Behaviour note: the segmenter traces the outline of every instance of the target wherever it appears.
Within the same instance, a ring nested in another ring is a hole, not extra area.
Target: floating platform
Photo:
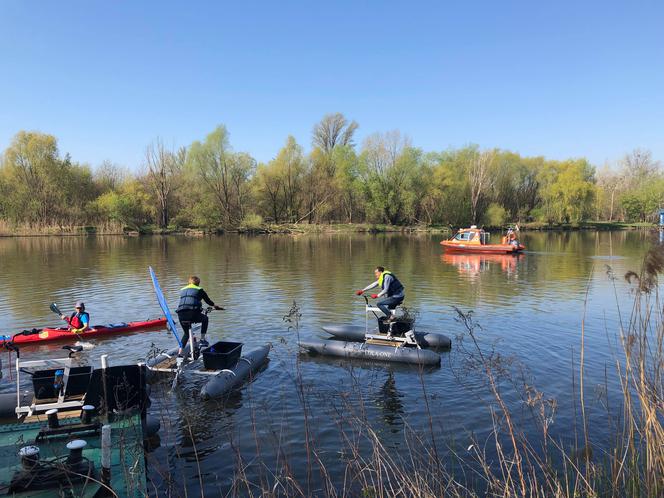
[[[366,327],[350,325],[323,325],[323,330],[337,338],[345,341],[358,342],[365,342]],[[418,343],[422,348],[445,349],[450,349],[452,343],[450,338],[442,334],[415,331],[415,337]]]
[[[312,339],[300,341],[299,345],[301,350],[306,353],[334,356],[346,358],[354,358],[366,360],[372,360],[419,365],[439,365],[441,361],[440,355],[432,350],[424,349],[419,349],[415,347],[395,346],[386,341],[383,345],[376,342],[354,342],[335,340]]]
[[[204,400],[221,397],[242,385],[244,382],[252,380],[253,376],[266,362],[271,346],[267,344],[240,357],[231,368],[215,370],[205,368],[203,363],[200,359],[195,361],[182,364],[180,375],[190,375],[207,376],[208,380],[201,390],[201,396]],[[177,348],[147,360],[147,367],[151,372],[158,373],[178,374],[177,361]],[[182,351],[186,358],[189,354],[189,345]]]

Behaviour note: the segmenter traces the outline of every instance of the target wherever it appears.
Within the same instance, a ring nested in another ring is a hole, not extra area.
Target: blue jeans
[[[376,305],[387,317],[391,316],[391,310],[395,308],[404,301],[404,296],[399,297],[387,297],[376,303]]]

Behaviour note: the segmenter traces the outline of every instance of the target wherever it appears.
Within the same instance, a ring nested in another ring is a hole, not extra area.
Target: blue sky
[[[556,159],[585,156],[597,165],[616,160],[636,146],[652,150],[656,159],[664,158],[664,2],[512,2],[508,1],[424,2],[244,2],[52,1],[2,0],[0,10],[0,149],[5,149],[16,132],[23,129],[48,132],[58,137],[61,152],[70,152],[74,160],[96,165],[106,158],[135,170],[140,166],[145,146],[157,137],[176,147],[203,138],[221,122],[229,128],[233,149],[250,153],[261,162],[272,159],[291,133],[308,151],[312,126],[326,113],[341,112],[360,123],[356,142],[374,132],[398,129],[425,151],[438,151],[471,143]]]

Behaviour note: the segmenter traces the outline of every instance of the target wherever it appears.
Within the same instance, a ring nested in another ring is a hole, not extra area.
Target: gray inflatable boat
[[[352,325],[324,325],[322,328],[328,333],[339,339],[346,341],[361,342],[365,342],[365,327]],[[451,339],[443,334],[421,332],[415,331],[415,336],[418,343],[422,348],[447,349],[451,348]]]
[[[306,353],[342,357],[393,362],[420,365],[439,365],[441,361],[440,355],[434,351],[412,347],[397,347],[385,345],[368,344],[363,342],[354,342],[335,340],[312,339],[300,341],[299,345],[301,350]],[[362,328],[362,340],[364,340],[364,333]]]
[[[235,389],[247,381],[251,380],[253,376],[263,365],[267,359],[271,347],[269,343],[240,357],[232,368],[217,370],[204,370],[201,359],[182,366],[182,375],[192,374],[202,376],[207,376],[208,380],[201,390],[201,397],[205,400],[221,397]],[[166,353],[162,353],[146,362],[149,371],[175,374],[177,370],[176,364],[177,348]],[[184,351],[185,357],[188,353],[188,345]]]

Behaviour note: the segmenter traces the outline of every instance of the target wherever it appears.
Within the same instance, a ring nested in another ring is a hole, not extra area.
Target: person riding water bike
[[[178,307],[176,311],[183,330],[182,346],[179,350],[178,355],[182,355],[182,350],[188,342],[190,329],[193,323],[201,323],[201,336],[200,345],[204,347],[209,345],[205,338],[208,326],[208,318],[206,314],[202,313],[202,303],[203,301],[217,310],[223,310],[224,308],[215,304],[200,286],[200,279],[196,276],[190,276],[188,280],[188,285],[182,288],[180,292],[180,298]]]
[[[377,280],[361,290],[356,291],[356,295],[361,295],[366,291],[376,287],[381,287],[382,291],[377,294],[372,294],[370,297],[374,299],[386,297],[377,303],[377,307],[391,320],[395,318],[390,312],[405,300],[404,287],[394,274],[381,266],[377,266],[373,272]]]
[[[90,318],[88,313],[85,310],[85,304],[81,301],[77,301],[75,304],[75,312],[68,317],[62,313],[61,318],[69,324],[69,330],[75,333],[81,333],[89,329]]]

